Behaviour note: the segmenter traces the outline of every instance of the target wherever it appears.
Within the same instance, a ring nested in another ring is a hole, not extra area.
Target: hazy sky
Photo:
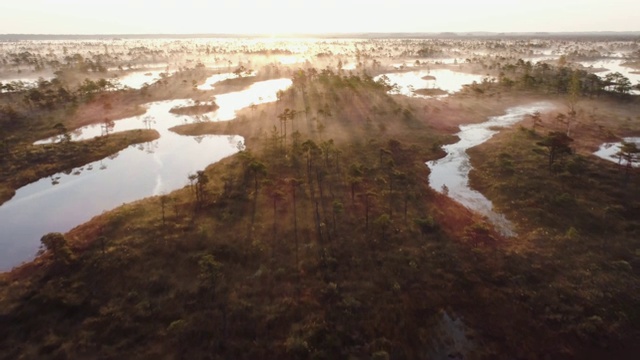
[[[425,0],[324,0],[302,1],[280,0],[155,0],[0,0],[0,34],[119,34],[154,33],[241,33],[268,34],[339,32],[439,32],[492,31],[496,32],[543,31],[640,31],[640,0]]]

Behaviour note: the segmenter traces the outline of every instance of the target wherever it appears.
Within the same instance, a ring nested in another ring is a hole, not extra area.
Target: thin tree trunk
[[[273,220],[273,236],[274,246],[277,239],[277,199],[274,195],[273,202],[273,215],[274,219]]]
[[[389,217],[392,218],[393,210],[393,175],[390,176],[389,185]]]
[[[298,242],[297,223],[297,212],[296,195],[296,191],[295,186],[294,184],[293,192],[293,196],[294,216],[294,231],[295,249],[295,253],[296,265],[295,263],[296,272],[298,272],[299,262],[299,246]]]

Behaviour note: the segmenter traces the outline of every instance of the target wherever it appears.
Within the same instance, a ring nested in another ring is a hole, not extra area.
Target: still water
[[[64,173],[41,179],[17,190],[16,195],[0,207],[0,271],[7,270],[33,258],[39,246],[41,236],[49,232],[65,232],[101,213],[125,203],[146,197],[166,193],[185,186],[189,175],[238,151],[238,143],[245,140],[239,136],[181,136],[169,130],[173,126],[202,120],[203,116],[196,118],[168,113],[172,107],[189,105],[191,100],[171,100],[147,104],[147,111],[144,115],[116,121],[112,132],[149,128],[159,131],[160,138],[152,142],[132,146],[110,157]],[[251,105],[275,101],[277,91],[285,89],[291,85],[290,79],[275,79],[256,83],[244,91],[223,94],[216,96],[216,103],[221,107],[216,111],[205,115],[207,120],[214,121],[233,120],[236,111]],[[73,140],[89,139],[102,134],[101,125],[91,125],[74,131]],[[55,139],[47,139],[40,142],[49,142]]]
[[[603,143],[595,153],[593,154],[603,159],[614,162],[619,163],[624,166],[624,165],[628,165],[626,161],[620,158],[618,154],[622,146],[622,142],[614,142],[610,143]],[[640,137],[630,137],[622,139],[624,142],[631,143],[635,143],[640,149]],[[640,167],[640,163],[631,164],[635,167]]]
[[[423,70],[384,74],[388,77],[390,85],[397,84],[397,88],[390,93],[414,97],[420,97],[427,98],[428,96],[414,93],[415,90],[426,89],[440,89],[450,93],[454,93],[459,91],[466,85],[473,83],[474,81],[479,82],[483,81],[483,76],[458,72],[447,69],[439,69],[431,70],[425,69]],[[376,81],[384,75],[381,75],[374,78]]]
[[[630,80],[632,87],[640,83],[640,71],[635,70],[632,68],[621,65],[628,60],[622,59],[613,59],[609,58],[595,61],[583,61],[578,63],[587,68],[600,69],[607,69],[596,73],[599,77],[604,79],[605,76],[610,73],[614,73],[618,72]],[[640,95],[640,90],[631,90],[630,93],[634,95]]]
[[[161,79],[160,74],[164,72],[168,75],[172,74],[163,70],[145,70],[143,71],[136,71],[128,73],[120,78],[115,79],[119,83],[121,87],[127,87],[133,89],[138,89],[142,88],[145,84],[150,85],[156,82]]]
[[[429,178],[430,185],[434,190],[447,193],[449,197],[457,201],[466,207],[483,215],[505,236],[514,236],[515,232],[512,223],[506,219],[504,215],[495,212],[491,201],[479,192],[470,188],[468,183],[469,179],[468,175],[472,167],[466,150],[485,142],[499,132],[491,128],[510,126],[515,124],[523,119],[525,115],[538,111],[543,112],[553,109],[553,104],[544,102],[529,105],[513,107],[507,110],[505,115],[491,117],[483,123],[464,125],[460,126],[460,132],[456,134],[460,140],[453,144],[446,145],[441,148],[448,154],[442,159],[426,162],[431,171]]]

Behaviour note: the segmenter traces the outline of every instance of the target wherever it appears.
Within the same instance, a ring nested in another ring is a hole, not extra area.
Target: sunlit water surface
[[[232,79],[237,78],[237,75],[233,73],[220,73],[222,74],[217,74],[213,75],[206,79],[204,84],[199,85],[197,88],[200,90],[211,90],[215,88],[214,86],[215,84],[228,79]],[[248,76],[255,76],[255,74],[252,74]]]
[[[168,112],[172,107],[189,105],[191,100],[171,100],[147,104],[147,111],[144,115],[116,121],[112,131],[117,132],[126,130],[150,128],[159,131],[160,138],[152,142],[131,146],[108,158],[74,169],[67,173],[59,173],[18,189],[15,196],[0,207],[0,270],[6,270],[32,258],[38,249],[41,236],[49,232],[65,232],[101,213],[125,203],[146,197],[170,192],[186,185],[188,175],[238,151],[238,143],[245,141],[239,136],[182,136],[168,130],[174,126],[195,121],[193,117],[175,115]],[[236,111],[251,105],[275,101],[277,91],[285,89],[291,85],[290,79],[278,79],[255,83],[245,91],[217,95],[216,101],[220,108],[205,117],[213,121],[233,120]],[[102,134],[103,130],[100,125],[92,125],[73,131],[73,140],[89,139]],[[50,142],[56,139],[47,139],[40,142]]]
[[[390,92],[394,94],[399,94],[412,97],[421,97],[426,98],[431,96],[422,95],[414,93],[415,90],[426,89],[440,89],[452,93],[458,92],[466,85],[476,82],[482,82],[483,76],[458,72],[447,69],[439,69],[431,70],[425,69],[423,70],[385,74],[389,80],[389,83],[397,85],[396,89]],[[378,80],[384,75],[380,75],[373,79]]]
[[[134,89],[138,89],[142,88],[145,84],[150,85],[160,80],[161,78],[160,74],[167,72],[163,70],[143,70],[141,71],[136,71],[128,73],[120,78],[117,78],[117,82],[123,87],[128,87]],[[169,75],[172,73],[167,73]]]
[[[431,171],[429,178],[430,185],[435,191],[443,192],[466,207],[483,215],[505,236],[514,236],[515,232],[512,224],[501,214],[496,213],[490,200],[479,192],[472,189],[468,186],[469,173],[472,168],[466,149],[482,144],[499,132],[491,128],[510,126],[522,120],[525,115],[538,111],[542,112],[551,110],[554,105],[544,102],[510,108],[505,115],[491,117],[484,123],[464,125],[460,126],[460,132],[456,134],[460,140],[453,144],[446,145],[441,148],[448,154],[442,159],[426,162]]]
[[[595,61],[586,61],[578,62],[583,66],[588,68],[591,67],[594,69],[607,69],[595,74],[604,79],[605,76],[610,73],[615,73],[617,72],[628,78],[631,82],[632,86],[636,85],[640,83],[640,71],[621,65],[628,60],[622,59],[613,59],[609,58]],[[631,90],[630,93],[634,95],[640,95],[640,90]]]
[[[54,77],[53,75],[35,74],[28,74],[23,76],[17,77],[8,77],[6,78],[0,77],[0,83],[4,84],[17,83],[21,83],[22,87],[28,89],[36,87],[41,79],[47,81],[51,81]],[[0,89],[0,93],[9,92],[4,89]]]
[[[627,162],[618,155],[619,151],[621,150],[622,142],[603,143],[595,153],[593,154],[603,159],[621,164],[621,165],[626,166]],[[630,137],[622,139],[624,142],[631,143],[635,143],[640,149],[640,137]],[[640,163],[634,163],[633,166],[636,167],[640,167]]]

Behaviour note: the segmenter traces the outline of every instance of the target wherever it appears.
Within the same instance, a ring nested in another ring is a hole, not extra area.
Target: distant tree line
[[[630,80],[619,72],[610,73],[603,77],[594,74],[581,69],[577,69],[566,66],[553,66],[543,62],[533,63],[520,59],[516,62],[505,64],[497,63],[494,68],[499,71],[498,80],[499,84],[509,88],[516,88],[528,90],[539,90],[547,93],[560,94],[568,94],[573,89],[577,88],[581,96],[600,96],[604,94],[627,95],[634,89],[640,89],[640,85],[633,85]]]

